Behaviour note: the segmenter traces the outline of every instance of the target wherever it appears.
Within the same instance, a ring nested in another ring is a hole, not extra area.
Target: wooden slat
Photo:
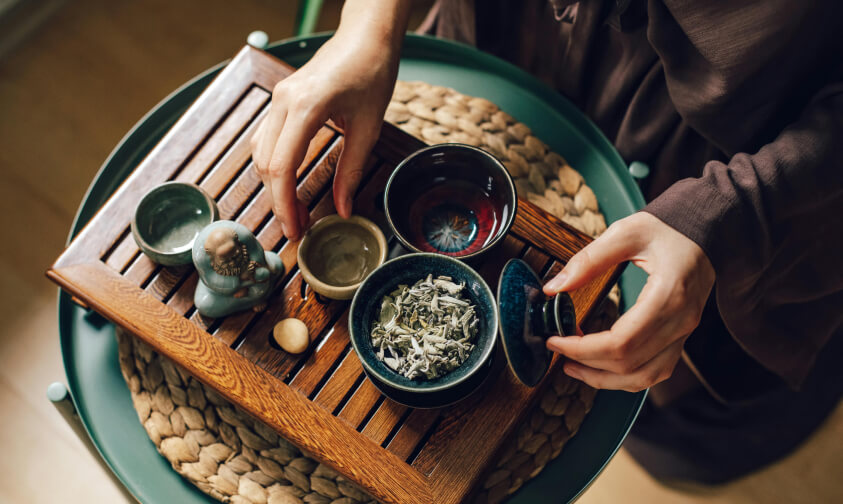
[[[549,255],[534,247],[529,247],[522,258],[542,279],[543,282],[550,278],[547,274],[541,274],[545,269],[554,264],[561,264],[554,261]]]
[[[244,136],[251,137],[251,132],[244,135],[244,129],[259,122],[261,116],[265,115],[270,97],[269,93],[258,87],[252,87],[209,139],[176,176],[175,180],[183,182],[196,183],[208,172],[208,168],[218,164],[217,161],[222,153],[229,149],[235,141],[240,141]]]
[[[118,271],[122,271],[127,267],[134,257],[138,254],[139,250],[130,233],[127,224],[125,236],[116,239],[119,240],[113,250],[107,256],[106,263]]]
[[[502,440],[511,434],[535,400],[543,390],[544,380],[537,388],[530,388],[523,385],[508,370],[501,374],[492,386],[495,394],[487,394],[482,401],[476,401],[471,410],[470,417],[464,424],[472,427],[460,429],[459,435],[447,442],[447,449],[441,456],[438,463],[430,474],[430,482],[436,495],[465,495],[469,492],[488,465],[497,448],[494,443],[487,443],[488,439]],[[438,444],[431,438],[431,443],[434,447]],[[478,419],[482,419],[482,423],[478,424]]]
[[[521,258],[540,276],[542,271],[551,259],[547,254],[534,247],[530,247]]]
[[[382,127],[381,134],[374,148],[381,158],[393,165],[397,165],[410,153],[427,146],[424,142],[407,134],[392,124],[385,122]]]
[[[356,383],[363,374],[363,370],[359,360],[354,352],[350,352],[345,357],[340,365],[314,399],[315,403],[321,406],[330,412],[334,411],[340,404],[347,394],[350,388],[352,383]]]
[[[456,440],[467,423],[475,406],[480,402],[482,395],[474,394],[466,399],[445,409],[442,415],[442,420],[433,434],[413,462],[412,466],[425,475],[430,475],[437,466],[451,443]]]
[[[178,288],[176,292],[167,303],[167,306],[180,314],[185,315],[193,305],[193,296],[198,280],[198,275],[194,270]]]
[[[346,310],[329,334],[319,350],[310,356],[307,363],[294,378],[290,383],[291,387],[307,396],[312,395],[325,376],[334,365],[349,345],[348,322],[348,310]]]
[[[369,379],[365,378],[353,395],[340,412],[338,416],[343,419],[356,428],[363,422],[382,395]]]
[[[387,398],[384,401],[366,425],[363,431],[364,434],[379,445],[383,443],[407,410],[407,407]]]
[[[406,460],[413,452],[435,422],[439,419],[443,412],[442,409],[414,409],[386,448],[400,458]]]
[[[163,267],[146,289],[149,292],[158,300],[162,300],[171,293],[173,285],[174,286],[185,277],[190,275],[195,271],[191,265],[183,265],[185,266]]]

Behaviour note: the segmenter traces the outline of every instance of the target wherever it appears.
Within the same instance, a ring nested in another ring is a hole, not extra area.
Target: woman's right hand
[[[253,159],[257,170],[272,201],[273,212],[280,221],[284,235],[291,240],[298,240],[309,223],[308,208],[296,198],[296,171],[305,156],[310,140],[329,118],[344,130],[344,146],[337,165],[333,187],[334,203],[338,213],[347,219],[352,213],[352,199],[362,176],[363,166],[380,132],[382,122],[396,79],[400,47],[406,25],[406,6],[403,0],[379,3],[377,10],[366,2],[349,0],[343,8],[343,18],[337,33],[322,46],[307,64],[275,86],[269,111],[252,138]],[[393,9],[382,9],[389,3]]]

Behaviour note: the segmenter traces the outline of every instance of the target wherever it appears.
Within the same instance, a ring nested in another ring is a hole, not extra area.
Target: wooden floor
[[[106,0],[80,0],[64,4],[20,45],[0,58],[0,169],[4,178],[0,188],[0,277],[0,420],[0,503],[87,502],[122,502],[125,498],[43,396],[49,382],[63,379],[55,309],[56,290],[43,276],[43,271],[60,251],[79,201],[98,167],[127,130],[152,106],[193,75],[235,53],[251,30],[264,29],[275,39],[292,35],[294,2],[251,0],[236,3],[217,0],[111,2]],[[580,502],[680,502],[699,503],[842,502],[843,408],[839,410],[813,438],[788,459],[732,485],[707,490],[669,489],[655,482],[622,451]],[[329,28],[336,25],[338,2],[327,2],[320,28]]]

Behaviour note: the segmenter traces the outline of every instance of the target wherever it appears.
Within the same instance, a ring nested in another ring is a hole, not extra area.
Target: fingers
[[[346,126],[343,149],[339,159],[333,186],[335,208],[340,216],[347,218],[351,216],[353,208],[353,198],[362,177],[364,165],[379,134],[381,121],[370,125],[368,121],[353,122]]]
[[[253,135],[250,141],[252,150],[252,160],[255,170],[258,174],[268,194],[269,192],[269,181],[267,168],[270,156],[264,156],[262,144],[264,140],[264,136],[268,119],[266,116],[260,122]]]
[[[273,209],[277,217],[281,222],[283,234],[290,240],[297,240],[304,229],[302,223],[307,215],[300,215],[299,210],[303,207],[297,199],[296,192],[296,170],[303,160],[310,141],[320,126],[324,122],[320,116],[308,111],[302,112],[291,110],[288,114],[272,154],[268,167],[268,172],[273,203]],[[268,127],[266,134],[271,134]]]
[[[263,180],[268,191],[269,189],[269,176],[268,171],[273,152],[286,119],[287,111],[286,104],[279,99],[273,101],[271,109],[261,122],[252,138],[252,157],[259,174]]]
[[[630,373],[622,374],[593,368],[571,361],[565,362],[563,366],[565,373],[574,378],[582,381],[593,387],[600,389],[623,390],[631,392],[638,392],[665,380],[670,377],[680,357],[685,338],[682,338],[669,346],[649,361]]]
[[[273,213],[276,207],[273,196],[272,183],[269,171],[272,155],[285,122],[287,113],[286,102],[282,93],[274,92],[270,110],[261,122],[252,138],[252,157],[255,168],[264,186],[265,197],[269,198]]]
[[[548,339],[547,344],[548,348],[569,358],[578,361],[621,359],[627,358],[637,347],[641,340],[650,338],[662,324],[662,315],[666,294],[658,281],[650,278],[642,290],[635,304],[615,322],[609,330],[582,336],[555,336]]]
[[[639,234],[635,232],[634,220],[630,217],[615,223],[607,229],[605,233],[596,239],[572,257],[560,273],[544,286],[544,292],[548,295],[554,295],[561,291],[570,291],[578,288],[616,264],[630,259],[644,247],[645,243]]]
[[[550,350],[560,353],[573,360],[590,367],[621,374],[628,373],[639,367],[679,339],[693,331],[699,321],[696,310],[688,306],[681,295],[677,295],[672,282],[663,281],[657,277],[651,276],[633,307],[612,325],[610,330],[581,337],[577,336],[553,337],[548,339],[547,345]]]
[[[590,368],[618,374],[629,374],[693,331],[699,322],[699,311],[694,303],[689,301],[682,291],[681,283],[664,279],[657,275],[651,275],[634,306],[613,324],[610,330],[583,336],[552,337],[547,340],[547,348],[564,355],[570,359]]]

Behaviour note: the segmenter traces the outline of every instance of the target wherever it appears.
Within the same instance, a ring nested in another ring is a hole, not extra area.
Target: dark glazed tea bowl
[[[178,182],[167,182],[154,188],[144,195],[137,207],[131,225],[132,234],[139,248],[154,262],[167,266],[192,264],[192,251],[194,239],[204,227],[219,219],[219,213],[216,203],[204,190],[193,184]]]
[[[453,258],[431,253],[413,253],[387,261],[366,278],[358,289],[351,304],[349,320],[350,339],[368,377],[385,395],[398,402],[415,407],[438,407],[455,402],[467,396],[477,389],[489,373],[498,329],[498,315],[494,296],[488,285],[472,268]],[[376,350],[371,343],[371,330],[380,313],[382,299],[402,284],[412,285],[418,280],[426,278],[429,274],[450,276],[456,283],[465,283],[464,296],[475,306],[478,317],[478,331],[474,338],[475,347],[461,366],[442,376],[431,380],[421,379],[409,379],[394,371],[376,357]]]
[[[398,164],[387,183],[384,198],[385,214],[395,235],[404,246],[414,252],[430,252],[463,259],[475,257],[490,249],[502,240],[511,226],[517,209],[517,196],[512,178],[502,163],[486,151],[471,146],[459,144],[440,144],[418,150]]]

